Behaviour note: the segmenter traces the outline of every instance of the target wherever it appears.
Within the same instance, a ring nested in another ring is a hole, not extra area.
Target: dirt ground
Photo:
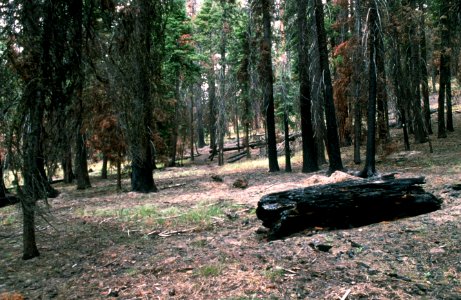
[[[377,168],[380,173],[400,172],[400,176],[425,176],[427,182],[423,188],[444,200],[441,210],[429,214],[398,220],[390,220],[357,228],[337,230],[325,228],[312,228],[280,240],[268,241],[254,212],[258,200],[267,193],[348,179],[348,175],[340,172],[326,178],[325,170],[312,174],[301,174],[299,157],[294,158],[294,173],[267,173],[267,161],[260,159],[229,164],[222,168],[207,160],[206,149],[200,149],[201,155],[194,164],[157,171],[154,176],[159,192],[145,195],[131,192],[117,193],[114,178],[100,181],[94,173],[91,190],[76,191],[74,186],[60,184],[56,186],[61,193],[58,198],[49,200],[49,208],[42,204],[37,227],[37,242],[41,256],[27,261],[21,260],[21,213],[18,207],[0,208],[0,299],[6,299],[16,293],[31,299],[461,299],[461,194],[454,187],[461,182],[461,131],[458,127],[446,140],[431,136],[434,151],[430,154],[428,144],[412,145],[412,151],[404,152],[400,141],[400,129],[392,129],[394,152],[380,151]],[[349,169],[361,169],[352,163],[352,148],[343,148],[343,160]],[[249,186],[243,190],[232,186],[237,179],[248,179]],[[319,251],[318,244],[332,246],[328,251]],[[460,123],[460,113],[456,111],[455,126]],[[123,182],[125,190],[130,188],[127,177]],[[283,156],[278,160],[283,170]]]

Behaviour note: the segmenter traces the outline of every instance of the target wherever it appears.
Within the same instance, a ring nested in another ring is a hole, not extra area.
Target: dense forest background
[[[278,154],[285,153],[285,171],[291,171],[291,141],[301,138],[303,158],[302,172],[314,172],[327,162],[329,173],[344,169],[340,147],[354,145],[354,163],[362,163],[360,148],[367,146],[364,168],[358,175],[368,177],[376,175],[375,149],[391,149],[394,142],[390,135],[390,126],[402,128],[405,149],[410,150],[413,144],[427,143],[432,152],[431,138],[445,138],[453,129],[453,96],[461,79],[460,42],[460,1],[417,0],[399,1],[357,0],[317,1],[261,1],[205,0],[200,3],[193,0],[59,1],[1,1],[1,24],[0,164],[7,170],[8,186],[13,182],[24,213],[24,260],[38,256],[34,228],[36,200],[56,197],[58,193],[51,184],[58,174],[81,190],[91,187],[87,161],[103,161],[102,177],[107,177],[108,162],[116,166],[120,189],[122,168],[128,166],[132,190],[145,193],[158,191],[152,175],[155,168],[175,166],[185,159],[193,161],[199,148],[210,145],[210,161],[216,157],[220,166],[224,164],[225,144],[229,136],[235,136],[236,146],[247,159],[251,158],[250,148],[259,142],[267,151],[269,172],[279,171]],[[437,124],[431,120],[430,93],[437,95]],[[9,198],[1,173],[0,198]]]

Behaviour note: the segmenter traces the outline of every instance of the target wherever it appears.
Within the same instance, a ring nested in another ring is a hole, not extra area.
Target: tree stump
[[[322,185],[290,190],[266,195],[260,199],[256,212],[258,218],[263,221],[263,226],[270,229],[269,233],[272,238],[282,237],[312,227],[347,228],[361,226],[387,220],[391,220],[431,212],[439,209],[442,201],[426,191],[419,185],[425,183],[424,177],[396,179],[392,176],[384,178],[373,178],[362,180],[351,180],[332,184]]]

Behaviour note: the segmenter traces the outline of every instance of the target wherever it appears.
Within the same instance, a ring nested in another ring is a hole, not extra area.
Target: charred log
[[[337,183],[296,189],[265,195],[260,199],[256,212],[258,218],[263,221],[263,226],[270,229],[270,237],[277,238],[313,227],[342,228],[348,228],[366,225],[386,220],[391,220],[431,212],[439,209],[442,201],[424,190],[420,185],[425,182],[424,177],[398,179],[391,177],[389,178],[373,178],[362,180],[353,180]]]

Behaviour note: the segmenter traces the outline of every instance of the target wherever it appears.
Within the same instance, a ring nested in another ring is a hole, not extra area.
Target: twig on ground
[[[345,300],[347,298],[351,291],[351,289],[348,289],[341,298],[341,300]]]

